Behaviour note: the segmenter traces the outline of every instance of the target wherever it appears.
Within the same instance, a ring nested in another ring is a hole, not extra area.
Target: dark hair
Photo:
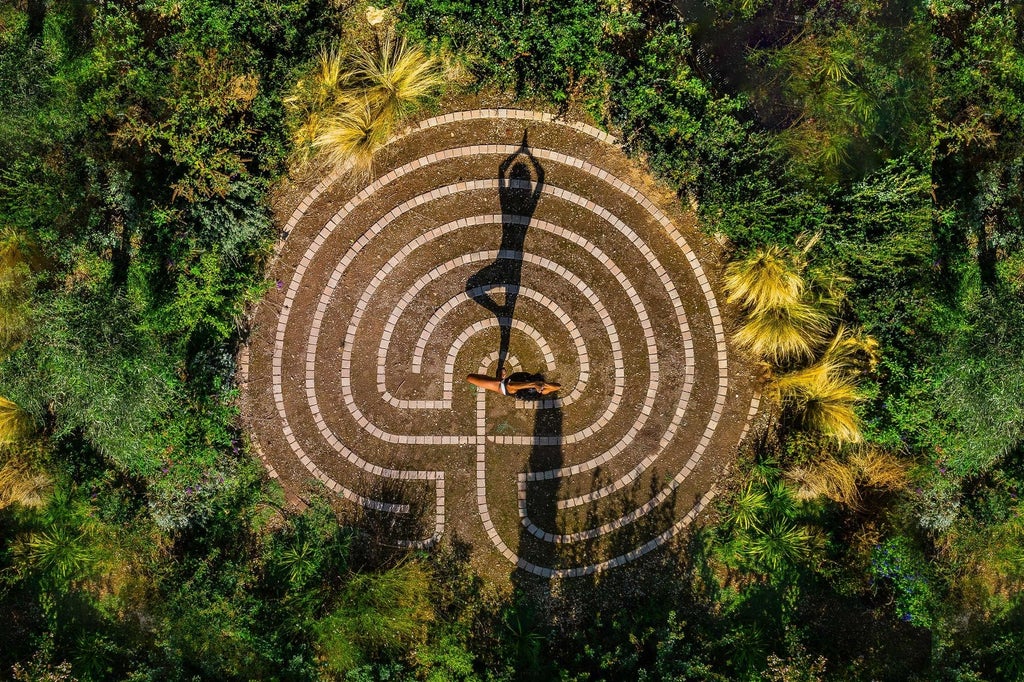
[[[519,400],[541,400],[545,398],[544,394],[543,394],[535,388],[531,387],[527,387],[519,390],[512,394],[512,397]]]

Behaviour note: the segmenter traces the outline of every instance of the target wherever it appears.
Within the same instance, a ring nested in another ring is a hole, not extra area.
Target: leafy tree
[[[48,426],[51,437],[66,437],[78,431],[94,447],[126,470],[147,474],[155,471],[158,461],[148,434],[152,424],[170,407],[171,385],[159,364],[163,355],[150,338],[139,329],[138,320],[125,299],[110,299],[80,291],[78,296],[57,296],[39,304],[41,323],[33,336],[7,359],[0,369],[0,380],[28,414]]]

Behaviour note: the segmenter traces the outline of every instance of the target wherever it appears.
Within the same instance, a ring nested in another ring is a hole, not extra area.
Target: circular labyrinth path
[[[715,494],[714,481],[731,459],[759,402],[748,369],[729,347],[719,301],[714,250],[702,243],[690,216],[630,164],[609,136],[589,126],[533,111],[495,109],[458,112],[425,120],[390,142],[363,183],[327,177],[303,198],[285,225],[287,237],[267,299],[256,314],[246,362],[246,413],[271,474],[294,486],[315,479],[370,517],[393,544],[428,547],[448,532],[521,568],[544,577],[583,575],[629,562],[663,544],[689,525]],[[481,391],[464,381],[468,373],[496,374],[499,363],[509,372],[539,373],[563,386],[555,398],[530,402]]]

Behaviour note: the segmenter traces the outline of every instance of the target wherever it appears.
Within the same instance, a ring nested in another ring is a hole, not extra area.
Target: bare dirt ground
[[[426,545],[456,537],[470,544],[476,568],[496,581],[532,574],[545,579],[593,574],[626,564],[673,541],[707,504],[758,406],[751,369],[729,345],[719,282],[719,253],[696,229],[695,217],[597,131],[572,121],[520,110],[474,109],[436,117],[395,140],[379,154],[370,175],[344,177],[329,183],[317,176],[281,192],[279,222],[288,232],[270,276],[275,282],[254,316],[244,375],[243,409],[253,440],[294,501],[311,486],[325,486],[336,494],[339,508],[360,514],[382,543]],[[507,370],[539,373],[563,386],[556,401],[532,403],[480,392],[464,380],[467,373],[495,372],[500,351],[507,350]]]

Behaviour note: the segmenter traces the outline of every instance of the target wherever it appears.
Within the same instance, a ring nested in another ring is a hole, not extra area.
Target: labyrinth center
[[[748,369],[729,346],[718,301],[716,258],[694,228],[694,222],[631,165],[609,136],[591,127],[538,112],[501,109],[459,112],[425,120],[390,143],[363,184],[328,176],[303,198],[284,226],[288,236],[275,273],[278,282],[254,318],[246,391],[254,442],[286,486],[314,478],[365,513],[393,545],[428,546],[448,532],[541,577],[583,575],[628,562],[665,543],[685,528],[714,496],[714,482],[731,459],[758,404]],[[464,380],[471,373],[495,375],[500,364],[507,373],[541,374],[562,389],[547,400],[525,401],[479,390]]]

